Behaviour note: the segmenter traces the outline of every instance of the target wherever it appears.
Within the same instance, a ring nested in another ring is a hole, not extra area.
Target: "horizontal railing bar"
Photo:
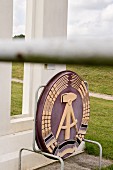
[[[111,38],[112,39],[106,38],[108,39],[82,39],[70,40],[70,41],[58,39],[40,40],[25,41],[15,40],[11,41],[7,40],[7,41],[0,40],[0,61],[7,62],[21,62],[44,63],[69,64],[80,64],[101,65],[112,65],[113,67],[113,39]]]

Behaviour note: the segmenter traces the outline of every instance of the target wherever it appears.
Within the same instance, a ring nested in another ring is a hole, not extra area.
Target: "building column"
[[[68,4],[68,0],[27,0],[26,30],[26,40],[31,39],[56,38],[67,38],[67,22]],[[51,77],[60,71],[65,70],[67,66],[63,65],[62,66],[49,64],[46,65],[42,64],[43,65],[37,64],[25,64],[24,69],[24,77],[23,98],[23,114],[29,114],[33,115],[34,114],[34,110],[35,96],[36,91],[40,85],[46,85],[46,84]]]
[[[8,130],[10,127],[10,114],[11,96],[11,80],[12,64],[10,63],[2,63],[4,62],[0,63],[0,135],[4,135],[7,134]],[[11,39],[12,35],[13,25],[13,0],[0,0],[0,39]]]

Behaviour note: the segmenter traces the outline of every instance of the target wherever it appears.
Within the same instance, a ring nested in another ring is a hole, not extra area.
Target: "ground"
[[[94,157],[96,156],[89,155],[85,153],[81,153],[81,154],[74,156],[71,157],[66,159],[64,162],[65,167],[64,170],[93,170],[98,169],[99,165],[98,167],[99,163],[99,157]],[[59,170],[60,168],[60,163],[58,162],[56,162],[52,164],[45,167],[39,168],[36,170]],[[102,167],[105,167],[110,165],[113,164],[113,161],[109,160],[107,160],[103,159],[102,162]]]

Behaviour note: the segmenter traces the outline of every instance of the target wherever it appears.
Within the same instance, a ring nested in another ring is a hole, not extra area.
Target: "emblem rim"
[[[90,111],[89,94],[84,82],[76,73],[72,71],[67,71],[63,71],[57,74],[48,82],[46,86],[43,90],[38,101],[37,106],[36,116],[35,125],[36,132],[35,136],[36,138],[36,142],[39,148],[40,149],[45,152],[48,152],[57,155],[61,157],[65,157],[66,156],[58,153],[58,151],[56,152],[57,149],[55,147],[54,151],[52,151],[49,149],[48,149],[43,136],[42,131],[43,111],[45,103],[46,103],[48,95],[51,90],[54,86],[55,82],[57,82],[60,78],[69,74],[75,76],[79,79],[80,79],[80,84],[76,84],[72,83],[73,88],[78,88],[79,93],[82,99],[83,107],[83,114],[81,124],[77,136],[76,134],[76,138],[75,143],[79,143],[78,144],[77,148],[78,147],[84,138],[84,136],[86,133],[87,128],[88,124]],[[49,135],[53,136],[54,138],[56,137],[52,134]],[[46,138],[48,138],[48,135],[45,135]],[[82,89],[81,92],[79,88],[83,88]],[[72,153],[66,155],[71,155]],[[73,77],[73,81],[74,83],[74,79]],[[82,125],[84,127],[82,128]],[[55,144],[58,145],[58,143]],[[86,103],[88,104],[83,104]],[[56,138],[56,140],[55,143],[57,140]],[[80,87],[78,86],[82,86]],[[85,116],[86,114],[86,118]],[[57,100],[57,97],[56,98]],[[65,141],[64,142],[65,144]]]

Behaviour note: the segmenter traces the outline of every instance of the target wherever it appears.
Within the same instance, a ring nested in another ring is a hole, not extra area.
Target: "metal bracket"
[[[84,141],[90,143],[98,145],[100,153],[99,154],[99,170],[101,170],[101,166],[102,158],[102,147],[100,143],[99,142],[86,139],[84,139]]]
[[[36,152],[30,149],[24,148],[22,148],[19,152],[19,157],[18,170],[21,170],[22,166],[22,162],[21,164],[22,160],[22,151],[26,150],[27,151],[35,153],[42,154],[42,155],[50,157],[50,158],[58,160],[61,164],[61,170],[64,170],[64,163],[63,159],[57,156],[47,153],[43,152],[39,150]]]
[[[36,113],[37,107],[37,103],[39,95],[39,91],[40,89],[46,87],[43,85],[41,86],[40,86],[36,92],[35,99],[35,107],[34,111],[35,109],[34,117],[34,121],[33,136],[33,143],[32,148],[33,146],[33,150],[25,148],[22,148],[19,152],[19,157],[18,170],[21,170],[22,166],[21,161],[22,163],[22,151],[26,150],[27,151],[35,153],[45,155],[43,156],[47,156],[53,159],[55,159],[59,161],[60,161],[61,165],[61,170],[64,170],[64,163],[63,159],[57,156],[47,153],[43,152],[40,150],[36,148],[35,139],[35,132],[36,134],[35,127]]]

